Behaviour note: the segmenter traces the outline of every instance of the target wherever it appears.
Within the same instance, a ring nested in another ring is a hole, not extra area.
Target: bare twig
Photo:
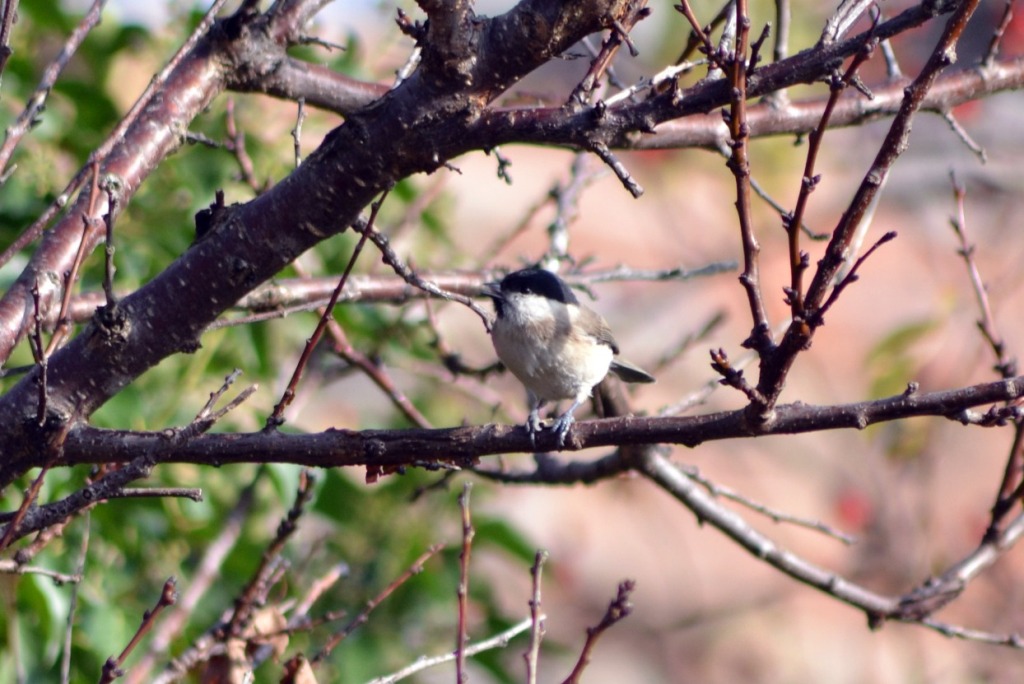
[[[861,256],[855,262],[843,279],[836,284],[826,301],[820,307],[811,319],[813,325],[817,326],[821,324],[825,313],[831,308],[845,289],[860,278],[857,272],[863,263],[881,246],[895,239],[898,235],[894,230],[886,233],[881,237]]]
[[[455,650],[456,680],[457,684],[464,684],[469,680],[465,669],[466,659],[465,647],[468,642],[468,614],[469,568],[472,543],[475,533],[471,522],[470,505],[470,495],[472,483],[467,481],[464,485],[462,494],[458,497],[462,519],[462,548],[460,554],[460,576],[457,593],[458,609],[457,641]]]
[[[847,545],[851,545],[857,542],[856,537],[835,529],[821,521],[809,519],[778,511],[751,499],[727,487],[715,483],[704,477],[696,467],[680,466],[688,475],[703,486],[712,496],[720,496],[740,504],[767,517],[777,523],[789,523],[822,533]]]
[[[273,430],[283,424],[284,420],[283,413],[295,398],[298,383],[312,355],[314,349],[322,337],[335,306],[355,263],[359,256],[378,213],[388,193],[387,191],[376,201],[372,203],[370,216],[367,225],[355,247],[340,279],[312,334],[306,344],[286,389],[266,422],[266,430]]]
[[[974,140],[970,134],[956,118],[951,111],[941,111],[940,115],[960,141],[977,157],[980,162],[984,164],[988,161],[988,156],[986,151],[979,143]]]
[[[61,662],[61,684],[69,684],[70,680],[72,649],[72,637],[79,592],[78,584],[76,582],[72,587],[69,602],[68,613],[63,644]],[[83,517],[82,538],[80,543],[77,566],[77,574],[79,578],[84,577],[85,565],[89,545],[91,521],[91,517],[87,511]]]
[[[230,618],[223,628],[223,634],[227,637],[236,637],[241,635],[252,619],[255,610],[262,597],[266,595],[275,566],[287,541],[298,529],[298,522],[305,512],[306,506],[312,497],[316,479],[313,473],[307,469],[303,469],[300,473],[299,483],[293,505],[285,516],[280,522],[274,538],[261,555],[260,563],[247,584],[235,601],[235,607]]]
[[[735,19],[737,27],[736,49],[727,57],[725,66],[731,85],[732,96],[728,112],[723,112],[730,134],[732,155],[727,164],[735,179],[737,211],[744,258],[744,269],[739,279],[746,293],[753,324],[751,334],[743,345],[761,353],[766,352],[772,345],[771,332],[761,290],[759,270],[759,257],[760,247],[753,228],[750,200],[750,166],[748,154],[748,131],[746,120],[747,79],[750,21],[745,0],[738,0],[735,4]]]
[[[301,165],[302,160],[301,149],[301,143],[302,127],[306,117],[305,108],[305,98],[300,97],[297,101],[296,123],[291,133],[293,139],[294,159],[294,167],[297,168]]]
[[[431,423],[418,409],[404,392],[397,385],[381,363],[355,348],[349,341],[344,329],[332,316],[328,319],[327,330],[332,340],[332,350],[347,363],[360,370],[384,392],[399,411],[414,425],[425,428],[431,427]],[[292,266],[299,274],[304,274],[301,266],[297,262]],[[325,315],[327,307],[317,307],[321,317]]]
[[[10,46],[10,36],[12,27],[17,16],[18,0],[8,0],[3,3],[3,14],[0,20],[0,80],[7,63],[14,50]]]
[[[989,45],[982,63],[987,67],[992,65],[997,59],[1005,32],[1013,18],[1013,0],[1004,0],[1005,3],[1003,13],[999,23],[992,33]]]
[[[443,544],[435,544],[414,561],[410,567],[381,591],[378,595],[368,601],[363,611],[328,640],[327,644],[310,659],[311,663],[316,664],[326,659],[337,645],[368,620],[370,613],[399,587],[414,575],[422,571],[424,563],[444,548]]]
[[[742,370],[731,365],[724,350],[720,348],[709,350],[712,361],[711,366],[722,378],[719,383],[732,387],[741,391],[753,405],[765,404],[765,397],[745,379]]]
[[[39,117],[45,108],[46,101],[61,74],[85,38],[100,21],[102,10],[108,0],[94,0],[89,10],[67,39],[58,54],[45,70],[38,86],[15,121],[6,130],[5,140],[0,147],[0,176],[5,180],[13,170],[8,168],[11,157],[24,135],[40,121]],[[12,24],[17,13],[18,1],[9,0],[3,3],[3,16],[0,22],[0,75],[3,72],[8,58],[12,53],[8,43]]]
[[[413,663],[391,674],[371,680],[366,684],[392,684],[424,670],[451,661],[456,658],[454,653],[445,653],[437,656],[419,658]],[[532,622],[532,618],[527,618],[506,630],[488,639],[468,645],[464,649],[465,655],[470,657],[482,652],[496,648],[503,648],[508,645],[510,640],[529,628]]]
[[[41,470],[24,496],[21,504],[8,523],[3,537],[0,541],[0,551],[6,549],[15,539],[25,536],[30,531],[21,531],[21,525],[29,510],[35,503],[41,489],[45,476],[49,469],[48,465]]]
[[[567,104],[573,107],[579,107],[589,103],[599,81],[610,66],[612,60],[625,42],[633,58],[639,55],[629,36],[629,32],[637,23],[648,15],[650,11],[646,6],[646,0],[634,0],[629,2],[622,18],[608,17],[609,32],[599,52],[592,61],[589,71],[575,88],[567,100]]]
[[[725,3],[722,10],[706,31],[701,25],[690,5],[688,0],[683,0],[678,4],[674,6],[676,10],[684,15],[690,24],[691,31],[687,44],[676,63],[683,62],[697,45],[700,45],[702,51],[708,58],[710,64],[715,65],[719,64],[719,57],[710,39],[710,29],[726,20],[726,13],[730,3]]]
[[[529,604],[531,616],[530,620],[531,626],[529,648],[523,655],[526,665],[527,684],[536,684],[537,680],[540,647],[545,631],[544,618],[541,612],[541,585],[543,565],[548,556],[547,551],[538,551],[535,555],[534,563],[531,569],[531,573],[533,588],[532,594]]]
[[[617,596],[610,602],[605,614],[597,625],[587,628],[587,638],[574,669],[562,684],[579,684],[584,670],[589,663],[592,652],[598,640],[604,632],[618,622],[630,615],[633,607],[630,601],[630,596],[635,588],[635,582],[631,580],[625,580],[618,585]]]
[[[7,575],[35,575],[50,578],[56,585],[75,584],[82,582],[84,569],[80,565],[74,574],[63,573],[48,568],[21,563],[16,559],[0,559],[0,574]]]
[[[974,258],[975,246],[969,243],[966,236],[967,226],[965,208],[966,189],[957,180],[952,172],[950,178],[957,209],[956,216],[951,219],[950,223],[959,244],[958,254],[964,261],[981,317],[977,322],[978,329],[991,349],[996,360],[994,368],[1003,378],[1015,376],[1017,364],[1014,358],[1007,356],[1006,344],[998,329],[989,300],[988,291]]]
[[[234,546],[241,534],[243,525],[252,509],[256,487],[267,469],[261,466],[249,484],[239,492],[237,503],[222,520],[218,535],[204,550],[191,580],[173,608],[156,628],[146,652],[129,672],[127,678],[128,684],[141,684],[152,681],[150,674],[160,656],[166,653],[173,638],[180,633],[207,590],[221,577],[220,573],[223,560]]]
[[[153,609],[145,612],[142,622],[129,643],[117,658],[111,657],[104,663],[100,680],[100,684],[108,684],[125,674],[121,667],[125,660],[152,627],[165,608],[174,604],[177,599],[176,581],[175,577],[170,577],[165,583],[159,599]]]
[[[590,145],[590,149],[611,169],[622,184],[630,193],[634,198],[638,198],[643,195],[644,189],[631,175],[628,170],[611,151],[606,144],[599,142],[594,142]]]
[[[228,138],[227,149],[232,152],[239,167],[242,181],[251,188],[255,195],[260,195],[269,187],[267,182],[261,183],[256,179],[254,162],[246,150],[245,141],[245,134],[238,127],[235,115],[235,99],[230,97],[226,100],[226,131]]]
[[[369,238],[382,253],[382,260],[409,284],[427,293],[445,300],[460,303],[474,312],[484,323],[489,330],[491,317],[468,297],[442,289],[435,284],[423,278],[408,266],[397,254],[391,246],[389,238],[375,229],[371,221],[363,225],[357,225],[352,228],[365,238]]]
[[[803,275],[809,264],[809,256],[800,249],[800,230],[810,196],[820,180],[820,176],[815,175],[815,166],[823,138],[833,111],[841,93],[846,89],[856,76],[860,66],[870,58],[876,42],[872,42],[856,55],[843,75],[833,74],[830,83],[830,96],[822,115],[820,123],[810,134],[804,170],[796,205],[792,214],[784,217],[783,223],[788,236],[791,281],[786,293],[790,305],[792,318],[801,320],[805,317],[803,286]]]

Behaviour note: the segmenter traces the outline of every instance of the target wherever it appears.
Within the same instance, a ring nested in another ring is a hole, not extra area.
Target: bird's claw
[[[571,426],[575,421],[571,411],[557,418],[552,424],[550,428],[558,434],[558,442],[559,448],[564,448],[566,439]]]
[[[536,435],[543,430],[544,426],[543,422],[539,415],[539,411],[532,409],[525,426],[529,435],[531,448],[536,449]]]
[[[555,432],[558,438],[558,445],[560,449],[565,447],[566,438],[571,427],[575,420],[571,410],[555,419],[550,426],[550,429]],[[536,449],[536,436],[546,428],[544,422],[539,415],[539,411],[531,411],[525,426],[529,436],[531,448]]]

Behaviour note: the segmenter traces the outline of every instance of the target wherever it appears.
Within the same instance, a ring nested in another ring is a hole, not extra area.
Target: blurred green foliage
[[[245,487],[254,484],[254,501],[241,534],[161,663],[185,648],[220,619],[255,570],[283,515],[294,501],[299,469],[292,466],[233,466],[216,469],[173,464],[157,468],[144,486],[202,487],[204,499],[125,499],[107,502],[74,520],[32,560],[32,565],[72,575],[84,561],[84,577],[76,589],[37,575],[1,576],[0,681],[58,681],[72,593],[77,593],[71,636],[71,681],[96,681],[105,659],[123,650],[169,576],[176,576],[180,593],[188,589],[204,555],[219,538]],[[442,542],[448,547],[377,609],[369,621],[337,649],[320,673],[324,681],[361,681],[400,668],[421,655],[450,651],[455,640],[456,591],[461,528],[454,490],[427,487],[443,477],[438,473],[415,472],[387,477],[372,487],[362,482],[363,472],[317,472],[316,494],[296,536],[288,543],[286,574],[271,593],[278,600],[301,596],[327,570],[343,562],[348,575],[319,599],[313,615],[345,610],[346,618],[293,637],[286,655],[314,652],[432,544]],[[180,16],[159,31],[120,23],[111,12],[86,40],[53,93],[39,125],[24,139],[14,160],[18,169],[0,190],[0,242],[8,244],[43,211],[118,122],[131,98],[121,91],[131,81],[141,89],[197,22],[198,15],[177,5]],[[154,431],[187,424],[233,368],[245,371],[236,388],[258,381],[262,390],[218,425],[215,430],[259,430],[317,320],[307,313],[282,320],[222,329],[205,334],[198,352],[169,358],[108,402],[92,419],[96,426]],[[247,201],[255,191],[240,180],[237,159],[226,149],[187,143],[148,179],[116,223],[116,289],[127,293],[145,284],[190,246],[194,234],[193,216],[223,188],[228,202]],[[77,20],[56,0],[23,3],[13,39],[14,51],[0,89],[0,117],[12,122]],[[387,365],[401,367],[408,359],[436,360],[433,338],[421,319],[394,307],[352,306],[335,312],[354,345]],[[280,180],[293,165],[289,120],[268,124],[267,106],[294,118],[294,107],[258,97],[235,96],[237,121],[260,182]],[[477,554],[496,554],[526,573],[534,552],[530,543],[504,522],[477,513]],[[457,263],[459,258],[446,236],[444,196],[419,211],[417,244],[433,263]],[[497,632],[523,616],[504,616],[484,582],[471,582],[477,638]],[[315,275],[342,273],[355,240],[344,234],[303,258]],[[53,502],[74,492],[95,475],[86,469],[57,468],[47,473],[39,502]],[[346,72],[358,72],[360,45],[352,38],[346,52],[306,46],[294,52]],[[403,217],[421,193],[416,183],[404,180],[392,193],[381,215],[380,228]],[[434,380],[415,384],[410,398],[433,418],[454,414]],[[192,127],[214,142],[227,140],[226,93]],[[489,654],[480,662],[501,682],[522,667],[519,651]],[[99,290],[104,275],[101,250],[87,259],[78,291]],[[2,510],[16,509],[30,480],[24,479],[0,495]],[[311,112],[305,130],[329,130],[337,118]],[[0,271],[0,286],[13,281],[24,262],[23,257]],[[279,681],[280,664],[268,663],[258,673],[258,681]],[[369,245],[356,272],[380,266]],[[406,424],[389,406],[376,423]],[[30,363],[27,348],[22,348],[12,363]],[[312,372],[303,388],[313,387],[325,375]],[[486,502],[486,487],[479,487],[475,499]],[[138,650],[124,665],[130,670],[139,657]],[[328,358],[325,364],[336,369],[342,362]],[[3,379],[5,388],[18,381],[16,376]],[[349,400],[360,410],[357,393]]]

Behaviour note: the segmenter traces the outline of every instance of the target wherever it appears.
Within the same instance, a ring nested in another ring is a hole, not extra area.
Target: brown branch
[[[737,0],[735,7],[737,31],[735,50],[726,56],[723,66],[727,73],[731,88],[729,113],[724,114],[730,137],[729,145],[732,153],[727,165],[734,177],[736,192],[736,206],[742,246],[744,268],[739,278],[746,294],[752,321],[752,331],[742,346],[764,353],[773,345],[770,327],[761,291],[758,258],[760,247],[754,233],[751,214],[750,193],[750,166],[748,154],[748,128],[746,120],[749,38],[750,21],[745,0]]]
[[[432,282],[425,279],[408,266],[397,254],[391,246],[389,238],[373,228],[372,224],[353,226],[353,229],[371,240],[382,254],[382,260],[389,266],[406,282],[432,296],[464,305],[476,314],[488,330],[490,326],[490,315],[473,302],[469,297],[442,289]]]
[[[7,62],[13,53],[13,49],[9,46],[11,30],[17,16],[18,0],[6,0],[3,4],[3,14],[0,20],[0,77],[6,67]]]
[[[776,401],[784,386],[786,377],[798,354],[808,348],[815,330],[823,321],[819,314],[835,300],[826,301],[837,273],[844,265],[858,225],[869,210],[883,182],[896,161],[907,148],[911,124],[926,94],[939,74],[955,57],[954,47],[978,3],[977,0],[968,0],[958,5],[921,72],[907,89],[900,111],[894,120],[871,166],[834,231],[823,258],[819,262],[805,298],[805,318],[792,322],[779,345],[762,364],[757,388],[768,400],[769,407]],[[873,27],[870,34],[874,37],[883,25]],[[760,417],[765,420],[772,419],[768,413],[762,412]]]
[[[242,181],[252,189],[254,195],[259,195],[267,189],[269,182],[260,183],[257,179],[255,173],[255,166],[246,149],[245,142],[245,134],[238,127],[235,115],[235,99],[228,97],[225,107],[226,131],[228,139],[226,148],[233,153],[239,168]]]
[[[843,75],[833,74],[830,80],[830,96],[825,106],[820,122],[810,134],[803,175],[795,208],[791,215],[784,217],[784,224],[788,237],[791,281],[787,295],[791,309],[791,315],[794,320],[803,319],[806,314],[804,310],[803,275],[809,264],[809,256],[800,250],[800,232],[808,202],[811,194],[821,179],[814,171],[824,134],[828,127],[829,121],[841,94],[850,84],[855,77],[859,69],[872,55],[876,42],[869,42],[862,51],[858,52]]]
[[[468,677],[466,670],[466,647],[468,643],[469,581],[469,566],[473,539],[476,533],[471,521],[470,506],[470,494],[472,482],[465,482],[459,499],[462,521],[462,546],[459,557],[460,563],[460,572],[457,592],[458,612],[457,638],[455,652],[456,680],[457,684],[466,684]]]
[[[187,129],[189,120],[203,111],[222,86],[228,58],[214,58],[214,54],[223,53],[225,46],[215,46],[209,38],[202,40],[225,1],[216,0],[204,18],[163,70],[153,79],[138,101],[46,212],[0,254],[0,264],[6,263],[13,255],[36,239],[82,184],[94,165],[99,163],[101,177],[119,179],[123,187],[122,207],[159,162],[176,149],[180,141],[178,131]],[[17,281],[0,299],[0,360],[6,360],[26,331],[25,307],[32,281],[37,273],[65,273],[69,268],[79,247],[79,218],[84,212],[88,198],[80,195],[66,215],[43,235],[42,243]],[[101,238],[102,221],[89,229],[85,252],[91,252]],[[52,291],[44,298],[44,309],[48,310],[51,301],[60,301],[60,291]],[[162,107],[148,107],[160,92],[167,94]],[[90,219],[100,217],[87,213]]]
[[[22,138],[39,122],[48,97],[54,86],[73,56],[89,33],[100,21],[102,10],[108,0],[94,0],[87,13],[66,40],[59,53],[44,71],[40,82],[26,104],[25,108],[5,131],[5,138],[0,150],[0,185],[13,173],[14,167],[8,168],[11,158]],[[9,46],[10,29],[17,12],[18,1],[8,0],[4,3],[4,12],[0,25],[0,75],[4,70],[8,59],[12,52]]]
[[[1013,0],[1004,0],[1005,2],[1003,13],[999,22],[992,35],[982,63],[987,67],[992,65],[997,59],[1001,45],[1005,32],[1013,18]]]
[[[236,504],[220,521],[218,534],[201,553],[201,557],[189,582],[173,608],[161,623],[157,626],[146,652],[129,672],[126,680],[128,684],[143,684],[154,680],[150,675],[159,657],[166,653],[174,637],[178,635],[192,616],[195,608],[210,587],[219,580],[222,563],[241,535],[243,526],[253,507],[256,486],[267,469],[260,467],[253,479],[240,491]]]
[[[71,429],[63,445],[62,466],[90,463],[124,462],[142,453],[154,461],[211,464],[279,462],[319,467],[362,466],[411,466],[449,463],[464,467],[475,465],[480,456],[533,451],[528,432],[522,426],[492,425],[432,429],[376,430],[353,431],[336,429],[316,434],[217,433],[201,435],[183,444],[170,443],[163,434],[101,429],[84,425]],[[909,392],[883,399],[850,404],[820,406],[797,403],[776,406],[774,420],[768,425],[750,424],[743,409],[696,416],[666,417],[627,416],[579,422],[574,428],[572,449],[661,443],[694,446],[705,442],[773,434],[793,434],[836,429],[863,429],[873,424],[919,416],[943,417],[959,421],[972,415],[970,408],[1004,402],[1024,396],[1024,376],[1011,379],[932,393]],[[537,435],[537,449],[556,449],[557,436]],[[29,460],[27,468],[43,464]]]
[[[297,313],[315,310],[328,302],[337,283],[337,277],[317,276],[276,279],[261,286],[242,298],[232,307],[232,311],[251,312],[249,316],[224,316],[209,326],[210,330],[281,318]],[[574,287],[587,287],[591,284],[614,281],[680,282],[735,271],[738,265],[733,261],[718,261],[694,268],[639,269],[623,266],[565,274],[564,278]],[[407,278],[385,275],[353,275],[349,277],[337,303],[367,303],[400,305],[436,296],[410,283]],[[465,297],[480,297],[483,284],[501,277],[508,271],[495,266],[472,272],[417,272],[416,277],[450,295],[461,295]],[[71,297],[67,319],[73,323],[87,322],[104,302],[104,293],[93,291]],[[559,230],[565,215],[560,214],[548,228],[553,231]],[[439,296],[447,301],[451,296]]]
[[[720,506],[695,482],[661,456],[648,449],[638,467],[641,472],[689,508],[701,522],[712,525],[759,559],[794,579],[864,611],[872,628],[879,628],[887,620],[914,622],[935,628],[927,619],[931,614],[957,597],[969,581],[991,565],[1024,535],[1024,515],[1017,517],[997,539],[983,543],[978,548],[938,577],[929,579],[903,596],[884,596],[851,582],[829,570],[815,565],[781,547],[746,523],[742,517]],[[1007,644],[1021,647],[1017,639]]]
[[[17,538],[25,536],[28,532],[22,533],[22,524],[30,508],[34,506],[49,468],[43,467],[24,496],[21,504],[6,526],[3,537],[0,541],[0,551],[9,547]],[[1,521],[9,516],[0,516]]]
[[[994,369],[1004,378],[1016,375],[1017,360],[1008,356],[1005,342],[998,329],[989,301],[987,289],[974,258],[975,246],[969,243],[966,236],[967,226],[965,208],[966,189],[951,174],[951,181],[957,212],[950,222],[959,244],[958,254],[964,261],[981,317],[976,323],[978,328],[991,350],[995,359]]]
[[[858,541],[854,536],[835,529],[819,520],[813,520],[778,511],[751,499],[730,488],[718,484],[704,477],[696,467],[683,467],[684,472],[692,479],[700,484],[713,496],[728,499],[765,516],[776,523],[786,523],[816,531],[839,541],[846,545],[853,545]]]
[[[536,684],[537,680],[540,645],[545,632],[544,621],[541,611],[541,584],[543,565],[547,561],[548,554],[544,551],[538,551],[535,555],[535,559],[531,571],[533,589],[531,598],[529,602],[531,627],[529,648],[523,655],[526,665],[526,684]]]
[[[627,44],[633,57],[639,56],[628,34],[639,21],[649,15],[650,11],[646,6],[646,0],[632,0],[624,4],[621,15],[617,17],[611,16],[607,17],[609,33],[603,42],[600,50],[593,60],[587,73],[574,89],[567,100],[567,106],[577,108],[582,107],[589,103],[599,82],[610,66],[613,59],[623,44]]]
[[[568,677],[564,680],[564,684],[579,684],[584,670],[589,663],[593,650],[598,640],[606,630],[631,614],[633,607],[630,601],[630,596],[635,588],[635,582],[631,580],[625,580],[619,584],[616,597],[610,602],[605,614],[597,625],[586,628],[587,637],[583,648],[573,670]]]
[[[128,644],[117,658],[109,657],[103,666],[100,680],[101,684],[108,684],[125,674],[121,667],[125,660],[146,634],[150,631],[164,609],[174,604],[177,600],[176,579],[172,576],[165,583],[159,599],[152,610],[147,610],[139,627]]]
[[[281,520],[274,538],[261,555],[260,563],[247,584],[235,600],[235,607],[227,623],[215,630],[222,639],[241,636],[252,620],[255,609],[265,597],[270,587],[270,579],[273,574],[281,554],[287,541],[298,530],[298,522],[305,512],[306,506],[312,498],[316,478],[309,470],[302,470],[300,474],[295,500],[285,517]]]
[[[322,649],[309,659],[314,665],[326,659],[338,644],[368,620],[370,613],[397,589],[414,575],[422,571],[426,562],[444,548],[443,544],[435,544],[414,561],[408,569],[386,586],[379,594],[368,601],[363,611],[342,629],[331,637]]]
[[[384,195],[372,205],[371,214],[367,224],[367,229],[362,234],[347,263],[346,267],[321,315],[313,332],[307,340],[290,380],[281,398],[266,421],[266,430],[274,430],[284,423],[283,413],[295,398],[298,384],[315,348],[327,327],[328,321],[333,315],[333,310],[366,241],[368,234],[387,195],[387,190]]]

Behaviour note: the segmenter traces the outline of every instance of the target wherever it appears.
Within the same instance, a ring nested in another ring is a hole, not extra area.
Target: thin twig
[[[423,278],[400,259],[390,244],[389,238],[378,231],[373,226],[373,222],[369,221],[365,224],[358,224],[352,227],[357,232],[374,243],[382,255],[382,260],[409,284],[427,293],[444,300],[456,302],[465,306],[474,312],[484,323],[485,327],[489,330],[491,316],[480,307],[469,297],[445,290],[439,287],[434,283]]]
[[[609,68],[613,59],[623,44],[627,45],[632,56],[635,57],[639,55],[628,34],[637,23],[648,15],[650,11],[646,6],[646,0],[628,2],[622,21],[609,16],[610,32],[603,42],[600,50],[593,60],[587,73],[570,94],[566,104],[572,107],[578,107],[589,103],[600,80]]]
[[[541,593],[543,564],[546,562],[548,555],[546,551],[538,551],[535,555],[535,559],[531,571],[533,589],[531,598],[529,602],[530,612],[530,639],[529,648],[523,655],[526,664],[527,684],[536,684],[538,671],[540,645],[545,632],[544,617],[541,611]]]
[[[326,659],[337,645],[368,620],[369,615],[376,607],[390,596],[398,587],[423,570],[423,565],[432,557],[444,548],[444,544],[435,544],[414,561],[412,565],[398,577],[390,583],[376,596],[368,601],[363,611],[342,629],[331,637],[325,646],[310,659],[311,663],[316,664]]]
[[[124,137],[125,133],[135,122],[148,105],[155,92],[164,85],[168,77],[194,47],[212,25],[227,0],[214,0],[200,22],[164,67],[150,82],[130,110],[120,121],[117,126],[108,136],[102,145],[92,152],[89,159],[42,214],[11,243],[0,255],[0,267],[9,262],[14,255],[37,238],[56,215],[66,206],[72,195],[81,188],[94,164],[99,164]]]
[[[72,652],[72,639],[74,623],[79,594],[79,587],[77,582],[72,585],[64,637],[61,662],[61,684],[70,684],[70,679]],[[84,577],[85,565],[87,558],[89,545],[91,524],[91,515],[87,511],[83,517],[82,534],[77,563],[77,574],[79,578]]]
[[[736,46],[726,60],[725,68],[732,87],[732,96],[728,112],[723,111],[730,134],[730,145],[732,153],[727,165],[733,174],[736,188],[736,204],[745,266],[739,280],[746,293],[753,324],[751,334],[743,345],[761,353],[768,350],[773,344],[768,318],[761,291],[758,258],[760,247],[754,232],[750,198],[750,164],[748,154],[748,131],[746,121],[747,77],[750,21],[745,0],[737,0],[735,4],[735,20],[737,28]]]
[[[235,98],[228,97],[226,104],[226,131],[228,139],[227,149],[232,152],[239,167],[242,181],[250,187],[255,195],[259,195],[266,191],[268,183],[260,183],[255,176],[255,167],[252,159],[248,154],[245,144],[245,134],[238,127],[235,115]]]
[[[609,148],[604,143],[598,142],[592,142],[589,147],[614,173],[623,185],[635,199],[642,196],[644,192],[643,188],[631,175],[628,170]]]
[[[308,503],[312,498],[316,477],[309,469],[303,469],[300,474],[295,500],[285,517],[280,521],[274,538],[261,555],[260,563],[247,584],[236,598],[233,612],[223,629],[225,636],[233,637],[241,635],[250,622],[257,605],[265,595],[270,586],[269,579],[287,541],[298,530],[298,522],[304,514]]]
[[[291,404],[295,397],[298,384],[304,371],[312,356],[312,352],[322,337],[341,292],[365,244],[368,234],[389,191],[387,189],[378,200],[372,203],[370,217],[367,223],[366,229],[362,232],[343,273],[328,303],[323,312],[313,333],[307,341],[287,387],[272,413],[267,419],[265,429],[270,430],[275,429],[284,423],[283,411]]]
[[[10,38],[11,30],[17,16],[18,0],[6,0],[3,4],[3,15],[0,21],[0,77],[1,79],[7,63],[14,50],[10,47]]]
[[[39,121],[50,93],[73,56],[89,33],[100,22],[102,10],[108,0],[95,0],[88,11],[66,40],[59,53],[46,68],[38,85],[28,100],[24,109],[6,130],[5,140],[0,147],[0,175],[5,181],[14,168],[7,169],[11,158],[21,140]],[[12,54],[9,44],[10,29],[17,12],[18,0],[8,0],[4,3],[4,11],[0,27],[0,75],[4,71],[8,57]]]
[[[983,66],[990,67],[998,57],[1001,45],[1005,32],[1013,18],[1013,0],[1004,0],[1005,2],[1003,13],[999,23],[993,32],[984,58],[982,62]]]
[[[0,551],[4,550],[17,538],[24,535],[20,529],[21,524],[28,512],[29,508],[33,506],[41,489],[45,476],[49,470],[49,466],[43,467],[24,496],[23,500],[17,511],[7,525],[4,536],[0,541]]]
[[[244,523],[252,509],[257,485],[267,471],[266,466],[260,466],[250,482],[241,490],[235,505],[220,522],[218,535],[202,551],[194,573],[175,606],[156,628],[148,648],[128,674],[127,680],[128,684],[141,684],[152,681],[150,674],[158,659],[166,653],[172,641],[182,630],[202,598],[213,584],[221,579],[221,569],[224,560],[241,535]]]
[[[774,523],[788,523],[820,532],[847,545],[856,544],[857,537],[835,529],[821,521],[809,519],[778,511],[751,499],[727,487],[717,484],[702,476],[698,468],[694,466],[680,466],[692,479],[701,484],[713,496],[720,496],[740,504],[771,519]]]
[[[573,670],[562,684],[578,684],[581,680],[583,672],[589,663],[594,648],[598,640],[604,632],[618,622],[630,615],[633,607],[630,601],[630,596],[635,588],[635,582],[631,580],[625,580],[619,584],[616,597],[610,602],[605,614],[597,625],[587,628],[587,637],[583,648]]]
[[[784,225],[788,238],[791,282],[786,293],[793,320],[803,319],[805,315],[804,308],[803,275],[809,265],[809,256],[800,249],[800,231],[810,196],[820,180],[820,176],[815,174],[815,167],[823,138],[833,111],[842,93],[856,76],[859,69],[870,57],[877,41],[872,41],[862,50],[858,52],[843,75],[833,74],[830,83],[830,96],[825,106],[819,125],[809,134],[809,142],[802,179],[795,208],[792,214],[784,217]]]
[[[875,242],[862,256],[858,258],[843,279],[836,284],[829,296],[817,311],[813,318],[813,325],[820,325],[825,313],[834,305],[843,291],[851,284],[859,279],[857,272],[863,264],[878,248],[897,237],[895,230],[886,233]]]
[[[471,482],[466,481],[459,499],[462,521],[462,548],[460,554],[460,576],[457,593],[458,608],[457,642],[455,651],[456,679],[457,684],[467,684],[468,676],[465,669],[466,663],[466,655],[465,648],[468,642],[468,612],[469,568],[472,544],[476,532],[471,522],[470,503]]]
[[[954,133],[960,140],[978,159],[982,164],[987,163],[988,157],[986,150],[976,141],[972,137],[968,131],[960,123],[950,111],[944,111],[939,114]]]
[[[305,108],[305,97],[300,97],[297,101],[296,123],[291,132],[293,140],[294,160],[294,167],[297,168],[301,165],[302,160],[301,149],[301,141],[302,127],[306,117]]]
[[[404,668],[391,674],[371,680],[366,684],[392,684],[424,670],[451,661],[455,658],[455,653],[444,653],[433,657],[422,657]],[[532,623],[532,618],[527,618],[506,630],[488,639],[466,646],[464,652],[466,656],[473,656],[487,650],[506,647],[511,639],[528,629]],[[542,614],[541,619],[545,619]]]
[[[414,425],[425,428],[432,427],[430,422],[398,386],[387,372],[382,363],[357,349],[350,343],[344,329],[332,316],[328,319],[327,330],[332,340],[332,350],[349,365],[359,369],[384,392],[399,411]],[[297,262],[292,265],[299,274],[303,275],[303,268]],[[322,317],[327,310],[325,307],[316,307]]]
[[[111,657],[104,663],[100,680],[100,684],[108,684],[125,674],[121,667],[125,660],[151,628],[164,609],[174,604],[177,600],[176,579],[172,576],[165,583],[159,599],[153,609],[145,612],[142,622],[134,635],[128,644],[117,658]]]
[[[65,275],[62,298],[56,326],[47,348],[46,356],[52,355],[60,346],[67,335],[71,324],[67,316],[75,283],[77,282],[80,269],[84,259],[88,240],[88,235],[96,219],[92,217],[98,212],[100,193],[99,164],[92,164],[92,180],[88,210],[81,215],[82,223],[82,233],[71,268]]]
[[[114,242],[114,217],[117,207],[118,195],[112,183],[105,183],[103,188],[108,199],[108,209],[103,218],[106,230],[105,243],[105,262],[103,288],[106,300],[106,306],[110,307],[116,304],[117,300],[114,290],[113,281],[116,270],[114,262],[115,247]],[[83,244],[85,239],[83,235]]]
[[[48,568],[21,563],[15,559],[0,559],[0,574],[7,575],[35,575],[49,578],[58,586],[66,584],[70,584],[74,585],[80,583],[83,578],[83,570],[80,566],[74,575],[55,571]]]

